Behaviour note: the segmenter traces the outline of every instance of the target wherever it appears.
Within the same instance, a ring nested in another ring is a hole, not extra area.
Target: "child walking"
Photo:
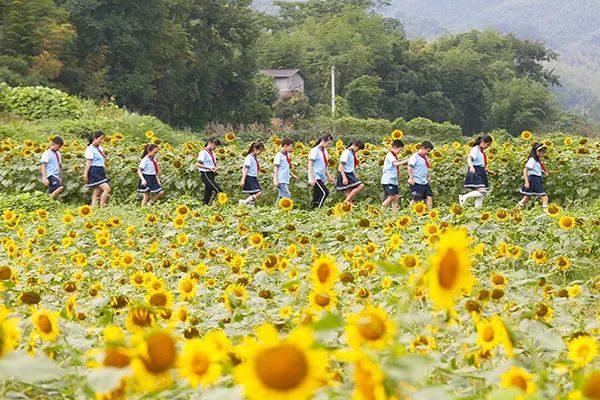
[[[336,186],[336,190],[346,192],[345,202],[354,205],[353,200],[355,196],[363,190],[365,186],[356,176],[355,169],[361,164],[356,156],[356,152],[365,148],[364,142],[359,140],[350,143],[350,144],[342,153],[338,167],[338,172]]]
[[[290,154],[293,150],[294,144],[293,140],[289,138],[283,138],[281,145],[281,150],[276,154],[274,158],[273,183],[278,192],[277,201],[282,198],[292,198],[289,189],[290,178],[292,177],[296,180],[298,180],[298,176],[294,175],[291,169],[291,158]]]
[[[106,174],[105,167],[105,154],[101,146],[105,136],[102,131],[97,131],[89,137],[89,144],[85,151],[84,155],[86,160],[83,177],[87,187],[93,189],[91,197],[91,206],[99,205],[101,207],[105,206],[112,188],[108,184],[109,180]]]
[[[523,170],[524,184],[520,190],[520,191],[524,196],[517,206],[521,207],[528,203],[533,196],[540,197],[542,202],[542,206],[545,212],[547,212],[548,202],[548,197],[544,190],[542,176],[548,176],[547,170],[542,160],[548,150],[545,144],[535,142],[533,145],[527,162]]]
[[[492,137],[488,135],[484,135],[477,138],[467,158],[468,169],[467,169],[464,187],[473,190],[463,195],[459,195],[459,205],[464,205],[468,199],[475,198],[475,208],[481,208],[489,189],[488,178],[486,174],[495,175],[495,172],[491,171],[488,167],[487,157],[484,150],[489,147],[493,141]]]
[[[253,142],[248,151],[244,162],[240,184],[242,188],[242,193],[250,195],[245,199],[239,200],[239,204],[249,204],[254,205],[257,198],[259,198],[262,194],[262,190],[258,179],[258,175],[261,170],[260,164],[258,158],[265,148],[264,144],[260,142]]]
[[[164,192],[159,177],[159,167],[156,159],[156,155],[159,150],[157,144],[148,144],[145,148],[137,172],[140,179],[140,182],[138,186],[138,192],[143,193],[143,198],[141,204],[142,207],[147,205],[150,206],[157,202],[164,194]]]
[[[63,146],[64,142],[62,138],[57,136],[53,138],[51,147],[42,154],[41,161],[41,168],[42,182],[47,188],[48,195],[53,199],[56,199],[64,189],[63,187],[61,174],[62,170],[62,157],[59,150]]]
[[[408,161],[408,167],[407,167],[409,178],[408,180],[412,197],[411,204],[416,202],[425,200],[428,208],[432,208],[433,204],[433,193],[430,184],[431,177],[430,174],[430,162],[427,155],[433,148],[433,144],[429,141],[424,141],[418,151],[411,155]]]
[[[215,137],[210,137],[207,141],[205,146],[199,153],[196,163],[201,179],[205,186],[203,201],[205,205],[209,204],[213,195],[216,197],[219,193],[223,191],[218,183],[217,183],[215,178],[217,173],[218,165],[214,152],[217,147],[221,145],[221,143],[219,139]]]
[[[330,193],[325,184],[326,179],[331,185],[335,182],[328,168],[329,164],[328,159],[327,147],[329,147],[333,141],[333,136],[330,134],[326,134],[317,140],[316,145],[309,151],[308,172],[309,185],[313,186],[312,209],[321,207]]]
[[[399,170],[399,166],[408,164],[408,159],[403,160],[399,160],[398,155],[403,151],[404,143],[400,140],[394,140],[391,145],[391,149],[386,155],[383,166],[381,182],[386,198],[380,208],[385,208],[389,206],[394,210],[398,209],[399,193],[398,182]]]

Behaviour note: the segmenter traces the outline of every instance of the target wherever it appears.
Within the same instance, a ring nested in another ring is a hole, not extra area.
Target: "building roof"
[[[296,74],[298,74],[304,78],[302,74],[299,69],[263,69],[258,71],[261,73],[275,78],[288,78]]]

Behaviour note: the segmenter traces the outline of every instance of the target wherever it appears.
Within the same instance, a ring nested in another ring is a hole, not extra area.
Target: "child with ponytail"
[[[535,142],[533,145],[527,162],[523,170],[524,184],[520,190],[520,191],[524,196],[521,201],[516,205],[520,207],[528,203],[533,196],[540,197],[544,211],[547,211],[548,203],[548,197],[543,188],[543,183],[542,176],[548,176],[548,172],[542,160],[548,150],[545,144]]]
[[[164,194],[159,177],[159,167],[156,159],[156,155],[159,149],[157,145],[152,143],[145,146],[141,161],[138,167],[137,173],[140,179],[138,187],[138,192],[143,193],[143,198],[141,204],[142,207],[147,205],[150,206],[157,202]]]
[[[475,198],[475,208],[481,208],[489,189],[488,178],[486,174],[495,175],[495,172],[491,171],[488,167],[487,157],[484,150],[489,147],[493,141],[492,137],[488,135],[484,135],[477,138],[467,158],[467,163],[468,167],[465,180],[464,187],[473,190],[463,195],[459,195],[459,205],[464,205],[467,200],[471,198]]]
[[[261,170],[260,163],[258,157],[263,151],[265,148],[264,144],[260,142],[253,142],[248,151],[244,162],[240,184],[242,188],[242,193],[250,195],[245,199],[239,200],[239,204],[249,204],[254,205],[257,198],[259,198],[262,194],[262,190],[258,179],[258,175]]]

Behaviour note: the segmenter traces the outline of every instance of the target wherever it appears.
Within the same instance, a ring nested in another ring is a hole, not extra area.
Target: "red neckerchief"
[[[548,173],[546,168],[544,164],[541,160],[538,160],[538,161],[540,164],[542,171],[547,174]]]
[[[98,152],[102,155],[103,158],[106,158],[105,154],[103,152],[99,146],[98,144],[98,146],[94,145],[96,147],[97,147]]]
[[[285,156],[289,166],[289,167],[291,171],[291,158],[288,152],[283,152],[283,153]]]
[[[389,152],[393,155],[397,162],[399,160],[397,154],[392,151]],[[400,166],[398,166],[400,165],[396,166],[397,173],[399,176],[400,170]]]
[[[214,167],[216,167],[217,166],[215,157],[211,150],[210,150],[207,148],[205,148],[205,149],[211,157],[211,158],[213,162]]]
[[[479,146],[477,146],[482,154],[484,158],[484,167],[487,167],[487,157],[483,149]]]
[[[359,166],[360,164],[360,162],[357,157],[354,151],[350,150],[352,152],[354,159],[354,164],[355,168]]]
[[[416,153],[425,161],[427,169],[431,168],[430,167],[430,164],[428,159],[426,155],[423,155],[419,153]]]
[[[398,161],[398,157],[397,154],[392,151],[389,152],[395,157],[396,161]]]
[[[257,165],[257,173],[260,173],[261,171],[261,169],[259,161],[256,155],[254,153],[254,157]]]
[[[54,152],[58,165],[59,173],[59,177],[60,177],[62,169],[62,166],[61,161],[59,156],[58,151],[54,150],[51,150]]]
[[[157,162],[153,157],[149,156],[148,157],[154,165],[156,173],[157,177],[159,173],[159,167]]]
[[[325,148],[321,146],[320,145],[324,161],[326,167],[328,167],[329,163],[328,165],[328,160],[325,152]]]

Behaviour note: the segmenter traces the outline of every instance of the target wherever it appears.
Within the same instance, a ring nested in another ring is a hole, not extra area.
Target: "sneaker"
[[[462,207],[465,204],[466,200],[464,195],[459,195],[459,203]]]
[[[246,204],[244,200],[242,199],[240,199],[238,203],[241,205],[244,204]]]

